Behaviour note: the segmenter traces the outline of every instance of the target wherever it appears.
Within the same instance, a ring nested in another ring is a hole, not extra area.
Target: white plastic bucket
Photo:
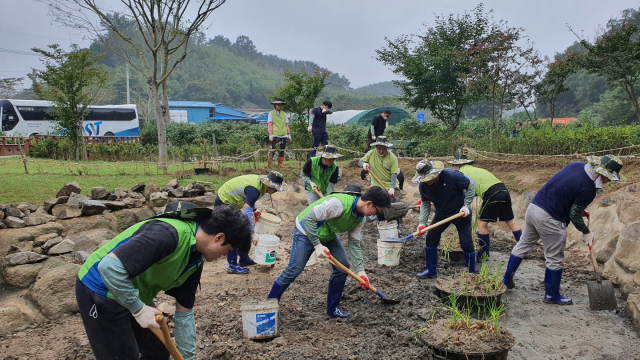
[[[279,228],[281,223],[281,219],[277,216],[266,212],[261,214],[259,221],[255,225],[255,232],[258,234],[267,234],[274,235]]]
[[[266,234],[258,234],[259,239],[258,243],[254,248],[254,256],[253,258],[256,263],[264,265],[271,265],[275,263],[277,255],[277,250],[279,246],[280,242],[280,238],[274,235]]]
[[[391,266],[395,266],[399,265],[401,252],[403,246],[403,242],[385,242],[379,239],[377,243],[378,253],[378,264],[383,265]]]
[[[305,267],[314,265],[316,263],[317,259],[317,252],[314,250],[309,258],[309,259],[306,264]]]
[[[254,340],[272,338],[278,336],[278,329],[277,327],[279,307],[277,299],[267,299],[269,300],[242,305],[240,309],[242,312],[243,334],[246,338]]]
[[[396,238],[398,237],[397,226],[397,222],[394,220],[390,221],[384,221],[378,222],[377,229],[378,227],[379,237],[381,239],[392,238]]]

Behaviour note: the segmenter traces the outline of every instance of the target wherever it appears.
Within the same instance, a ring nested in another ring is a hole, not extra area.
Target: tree
[[[203,24],[212,12],[224,4],[227,0],[202,0],[194,4],[189,0],[120,0],[125,9],[118,16],[134,22],[142,40],[143,46],[136,42],[121,29],[121,22],[113,21],[113,15],[97,5],[98,0],[38,0],[47,4],[57,21],[68,26],[87,30],[91,35],[128,62],[136,70],[144,75],[156,110],[158,134],[158,166],[167,173],[167,144],[166,129],[169,121],[167,80],[171,74],[186,57],[189,43],[194,35],[203,28]],[[119,37],[122,41],[120,46],[111,46],[108,35]],[[101,27],[96,27],[89,15],[96,14],[101,22]]]
[[[455,16],[451,13],[446,19],[441,16],[436,17],[435,26],[427,29],[424,35],[404,35],[392,41],[385,38],[386,47],[376,51],[378,60],[391,67],[394,73],[403,76],[406,80],[393,82],[403,91],[400,97],[412,109],[428,109],[434,117],[445,123],[452,132],[459,125],[464,108],[481,100],[488,90],[482,75],[488,72],[489,57],[484,48],[491,36],[497,32],[496,26],[489,22],[488,14],[484,13],[482,3],[471,13],[466,12],[462,15]]]
[[[6,99],[11,98],[20,92],[17,88],[19,84],[20,85],[24,78],[20,77],[21,78],[8,78],[0,79],[0,96]]]
[[[547,61],[546,67],[547,71],[542,81],[535,85],[535,95],[538,100],[549,105],[550,111],[550,124],[553,124],[553,120],[555,116],[556,108],[556,102],[560,94],[561,94],[570,90],[565,84],[566,79],[576,71],[575,62],[569,57],[557,57],[554,62]]]
[[[214,38],[210,39],[207,43],[207,45],[212,46],[216,46],[221,47],[227,49],[231,49],[232,44],[230,40],[227,38],[221,35],[216,35]]]
[[[252,41],[248,36],[241,35],[237,37],[236,41],[231,47],[232,52],[237,56],[242,57],[240,58],[252,60],[257,58],[259,54],[256,47]]]
[[[83,149],[83,158],[87,161],[86,150],[82,136],[82,123],[86,114],[87,106],[93,102],[102,86],[108,81],[106,71],[95,65],[103,56],[93,54],[89,49],[79,49],[77,45],[73,44],[70,52],[63,51],[58,44],[48,45],[51,51],[35,48],[31,50],[44,56],[43,62],[45,66],[45,70],[35,72],[35,77],[42,80],[44,86],[35,87],[34,91],[43,98],[53,102],[53,115],[56,128],[73,141],[75,148],[75,159],[79,160],[80,145]]]

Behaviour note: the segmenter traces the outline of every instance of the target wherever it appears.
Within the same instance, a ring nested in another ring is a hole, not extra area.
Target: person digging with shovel
[[[474,160],[468,159],[464,153],[460,153],[455,155],[454,161],[448,161],[454,170],[458,170],[470,179],[475,186],[475,194],[483,199],[478,216],[478,229],[476,233],[478,237],[481,248],[477,253],[476,257],[479,261],[484,256],[490,257],[490,238],[488,226],[489,222],[504,221],[510,228],[517,243],[523,233],[515,219],[512,208],[512,203],[510,195],[505,185],[490,172],[484,169],[472,166]]]
[[[304,183],[308,206],[322,197],[317,192],[323,194],[333,193],[335,185],[338,181],[339,170],[335,160],[343,156],[337,153],[335,145],[325,145],[319,155],[308,159],[304,165],[300,175]]]
[[[93,352],[97,360],[128,359],[169,359],[169,352],[149,328],[161,328],[154,317],[162,312],[154,307],[153,300],[161,290],[176,299],[176,305],[174,335],[178,350],[185,360],[194,360],[196,348],[196,328],[193,308],[204,262],[218,259],[234,248],[247,252],[251,245],[251,235],[247,218],[238,210],[230,206],[221,206],[214,209],[198,208],[188,202],[168,204],[165,213],[133,225],[92,253],[79,271],[75,291],[80,314]]]
[[[429,217],[432,202],[435,208],[435,214],[431,224],[434,224],[451,216],[463,212],[463,216],[452,221],[458,232],[461,247],[464,253],[465,262],[469,273],[475,273],[476,254],[471,234],[471,225],[472,221],[470,205],[475,195],[475,185],[466,176],[459,172],[451,169],[444,169],[444,164],[440,161],[430,161],[425,159],[416,164],[416,174],[413,180],[414,184],[419,182],[419,190],[421,199],[419,224],[417,229],[418,233],[425,228]],[[442,234],[450,223],[446,223],[427,232],[426,237],[425,257],[426,269],[416,275],[420,278],[432,278],[437,276],[438,248]]]
[[[267,176],[251,175],[245,175],[230,179],[221,186],[215,199],[214,206],[226,205],[230,205],[242,211],[249,221],[253,244],[256,245],[259,239],[255,231],[255,222],[259,221],[261,212],[256,210],[256,201],[267,193],[271,195],[278,191],[286,191],[287,187],[286,183],[284,183],[282,173],[275,171],[270,171]],[[246,274],[250,271],[246,266],[257,264],[249,257],[248,252],[233,249],[227,255],[227,259],[229,266],[226,273],[235,274]]]
[[[353,185],[347,185],[343,192],[337,192],[319,199],[304,210],[297,216],[294,230],[289,262],[286,268],[275,281],[267,298],[275,298],[279,300],[284,292],[303,270],[309,258],[315,249],[318,258],[325,258],[332,257],[347,268],[351,267],[346,252],[336,233],[348,232],[348,239],[349,257],[356,273],[365,281],[359,285],[365,288],[369,288],[369,280],[365,271],[361,247],[362,231],[364,216],[376,215],[382,213],[384,209],[390,206],[390,199],[387,192],[379,187],[373,187],[362,195],[360,187]],[[327,315],[334,318],[346,318],[351,314],[340,309],[340,299],[346,282],[347,274],[337,267],[332,265],[333,271],[329,279],[327,298]]]
[[[563,271],[564,251],[567,235],[567,227],[571,222],[583,235],[583,240],[587,246],[592,246],[594,236],[582,218],[584,212],[587,206],[594,200],[597,193],[602,190],[602,185],[612,180],[619,183],[625,183],[625,177],[619,173],[623,165],[621,160],[617,156],[605,155],[599,158],[587,156],[587,164],[579,161],[570,163],[552,177],[537,193],[526,210],[524,231],[520,240],[512,250],[505,274],[502,282],[510,289],[515,287],[514,276],[522,260],[538,240],[542,240],[546,266],[544,283],[545,287],[545,295],[542,301],[550,304],[569,305],[573,304],[572,299],[564,297],[560,294],[560,285]]]

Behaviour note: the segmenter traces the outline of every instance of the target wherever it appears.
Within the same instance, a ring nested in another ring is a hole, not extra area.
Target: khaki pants
[[[522,236],[520,240],[512,250],[512,254],[523,259],[537,241],[537,240],[542,239],[543,246],[546,265],[547,269],[558,270],[563,268],[564,256],[567,234],[566,225],[562,222],[555,219],[542,209],[534,204],[530,204],[527,209],[525,216],[525,223]]]

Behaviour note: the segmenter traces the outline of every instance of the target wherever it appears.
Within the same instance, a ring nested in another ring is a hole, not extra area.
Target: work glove
[[[590,232],[591,233],[583,234],[583,240],[588,247],[591,248],[593,244],[594,236],[594,234]]]
[[[322,109],[322,113],[326,113],[328,110],[326,109]]]
[[[312,189],[312,190],[317,189],[318,191],[320,190],[316,184],[314,182],[310,181],[309,184]]]
[[[369,280],[364,270],[360,270],[362,271],[358,271],[357,274],[360,278],[364,280],[364,283],[362,282],[359,283],[359,287],[360,286],[364,289],[369,289]]]
[[[320,243],[314,246],[317,256],[320,258],[327,258],[330,256],[330,252],[328,248],[327,248]]]
[[[288,140],[291,141],[292,140],[291,135],[292,134],[288,134]]]
[[[363,163],[363,169],[367,171],[370,171],[371,169],[369,164],[367,163]]]
[[[269,135],[269,141],[272,142],[273,142],[274,138],[274,135],[270,134],[272,135]]]
[[[308,133],[311,133],[312,131],[312,125],[309,125],[307,129]]]
[[[422,202],[421,198],[420,200],[418,200],[415,204],[415,206],[419,206],[417,207],[421,206]]]
[[[466,205],[464,206],[460,209],[460,212],[464,212],[463,218],[464,217],[465,217],[469,216],[470,212],[470,210]]]
[[[582,216],[587,218],[588,219],[590,218],[590,214],[589,212],[585,210],[585,211],[582,212]]]
[[[418,226],[416,231],[420,234],[418,235],[424,235],[424,232],[422,230],[426,228],[427,226],[423,224],[419,224],[419,226]]]
[[[145,305],[137,312],[133,314],[135,319],[142,328],[155,328],[159,329],[160,325],[155,321],[155,315],[163,313],[159,309]]]
[[[395,193],[395,189],[393,188],[389,188],[388,191],[388,193],[390,197],[394,197]]]
[[[259,236],[254,232],[253,231],[251,236],[252,244],[255,246],[257,246],[259,240]]]
[[[259,211],[254,211],[253,214],[254,218],[254,222],[256,223],[259,222],[259,221],[261,217],[261,212]]]

